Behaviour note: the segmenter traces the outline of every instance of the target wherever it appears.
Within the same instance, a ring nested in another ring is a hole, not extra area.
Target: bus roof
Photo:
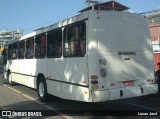
[[[64,20],[50,25],[45,27],[40,27],[42,28],[37,29],[32,32],[21,37],[20,40],[35,36],[36,35],[38,35],[42,33],[45,33],[54,29],[62,28],[62,27],[67,25],[70,24],[71,24],[77,21],[81,21],[87,19],[88,17],[89,16],[85,13],[81,14],[79,14],[75,16],[68,18]]]

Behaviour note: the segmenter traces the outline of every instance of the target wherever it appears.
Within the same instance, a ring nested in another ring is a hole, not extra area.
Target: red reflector
[[[93,80],[92,79],[91,84],[98,84],[98,81],[97,80]]]
[[[110,86],[115,86],[115,83],[111,83],[113,84],[110,84]]]
[[[127,81],[123,82],[124,86],[134,86],[134,82],[132,81]]]

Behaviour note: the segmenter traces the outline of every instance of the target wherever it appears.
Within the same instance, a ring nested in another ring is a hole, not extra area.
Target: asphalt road
[[[146,100],[142,99],[141,97],[129,99],[125,99],[116,101],[105,102],[101,103],[87,103],[75,101],[66,100],[58,98],[57,98],[53,96],[49,97],[51,98],[49,102],[45,103],[39,102],[36,90],[17,84],[10,86],[6,80],[2,79],[0,79],[0,109],[3,110],[48,110],[52,110],[55,116],[43,117],[36,117],[39,118],[65,118],[70,119],[75,118],[79,119],[82,117],[88,119],[88,118],[93,119],[98,117],[103,119],[106,118],[110,118],[112,119],[117,118],[117,114],[116,117],[111,116],[107,116],[110,111],[120,114],[124,114],[129,115],[128,113],[132,112],[132,111],[137,113],[137,109],[140,112],[138,113],[151,111],[155,112],[159,112],[160,110],[160,98],[156,97],[151,97],[150,99]],[[14,118],[12,117],[1,117],[0,119],[7,118]],[[153,117],[158,119],[160,117],[156,116],[152,116],[153,119]],[[143,118],[148,118],[148,116],[143,116]],[[67,114],[65,114],[67,109]],[[90,110],[94,110],[93,112]],[[130,118],[132,117],[131,115]],[[127,116],[126,119],[128,118]],[[141,117],[136,117],[139,118]]]

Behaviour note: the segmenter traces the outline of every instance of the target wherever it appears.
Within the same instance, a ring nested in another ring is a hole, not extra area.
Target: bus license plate
[[[134,86],[134,82],[132,81],[125,81],[127,82],[123,82],[124,86]]]

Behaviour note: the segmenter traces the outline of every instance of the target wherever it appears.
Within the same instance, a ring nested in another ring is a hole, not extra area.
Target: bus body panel
[[[36,78],[38,74],[38,72],[41,73],[38,71],[37,64],[37,59],[20,59],[18,60],[13,60],[8,62],[8,64],[6,65],[8,65],[8,69],[10,69],[12,77],[12,80],[16,82],[27,86],[35,89],[37,88]],[[45,72],[40,72],[43,74],[45,74]],[[45,68],[41,68],[42,69],[46,68],[45,67],[46,66],[42,66]],[[9,63],[9,62],[13,62],[11,63]],[[39,68],[40,70],[40,66]]]
[[[130,87],[121,88],[117,88],[105,90],[100,90],[102,91],[97,90],[93,90],[92,92],[93,102],[101,102],[115,100],[121,99],[134,97],[146,95],[158,93],[157,92],[158,85],[157,84],[153,84],[151,85],[145,85]],[[142,94],[142,90],[141,90],[143,87],[144,92]],[[123,95],[120,95],[120,92],[123,92]]]
[[[105,59],[106,61],[106,65],[105,67],[107,71],[107,76],[104,78],[103,78],[106,82],[107,84],[110,83],[120,82],[127,81],[147,80],[148,79],[154,80],[154,75],[152,59],[151,60],[152,56],[151,53],[149,51],[145,51],[145,52],[136,53],[136,56],[129,56],[127,55],[121,56],[116,53],[101,53],[101,56],[100,54],[99,59]]]
[[[49,94],[62,98],[64,98],[63,93],[63,83],[58,82],[50,80],[46,80],[47,86],[47,90]]]
[[[125,88],[122,90],[123,94],[123,98],[126,98],[140,96],[155,93],[157,92],[157,84],[155,84],[154,74],[153,53],[150,37],[149,29],[147,19],[139,15],[134,14],[130,13],[118,12],[90,11],[89,17],[88,46],[88,62],[89,70],[90,86],[91,90],[98,92],[95,94],[91,93],[93,99],[97,93],[97,98],[101,97],[100,93],[107,89],[110,93],[106,92],[106,100],[119,99],[120,92],[120,88]],[[93,84],[91,78],[92,74],[98,76],[98,84]],[[130,91],[126,89],[129,88],[131,91],[136,89],[140,91],[134,94],[130,93]],[[113,91],[117,91],[112,94],[119,97],[114,98],[111,93]],[[129,87],[124,84],[125,82],[130,82]],[[138,93],[141,91],[141,86],[145,92]],[[145,88],[146,86],[151,88]],[[154,91],[151,90],[154,89]]]
[[[89,91],[88,87],[77,86],[75,85],[65,84],[64,83],[63,88],[64,99],[77,100],[77,101],[90,102],[89,95]]]
[[[63,93],[64,91],[64,96],[66,99],[71,98],[78,100],[76,99],[78,99],[82,101],[82,100],[86,101],[89,97],[88,86],[89,85],[88,82],[88,73],[87,68],[88,70],[87,61],[87,57],[84,57],[80,58],[66,58],[65,63],[64,74],[64,78],[66,82],[70,82],[75,84],[79,84],[78,85],[66,84],[64,82]]]
[[[89,97],[89,93],[86,94],[85,92],[87,88],[82,87],[85,86],[87,87],[88,83],[87,65],[87,61],[86,57],[79,58],[60,58],[54,59],[52,58],[47,60],[48,74],[47,72],[48,76],[47,76],[49,80],[47,80],[48,88],[48,93],[53,94],[56,96],[58,96],[67,99],[76,100],[78,99],[82,101],[87,98]],[[58,79],[58,83],[57,81]]]
[[[135,14],[125,13],[111,12],[107,13],[107,12],[99,14],[103,16],[102,17],[100,16],[100,21],[97,20],[97,37],[101,38],[96,40],[98,40],[98,50],[101,57],[99,58],[105,58],[108,65],[106,67],[108,72],[109,78],[107,75],[106,80],[112,80],[109,82],[115,82],[131,80],[137,80],[141,79],[144,80],[149,79],[154,80],[154,72],[153,56],[153,52],[151,44],[149,29],[147,19],[139,15]],[[107,20],[107,23],[104,21]]]

